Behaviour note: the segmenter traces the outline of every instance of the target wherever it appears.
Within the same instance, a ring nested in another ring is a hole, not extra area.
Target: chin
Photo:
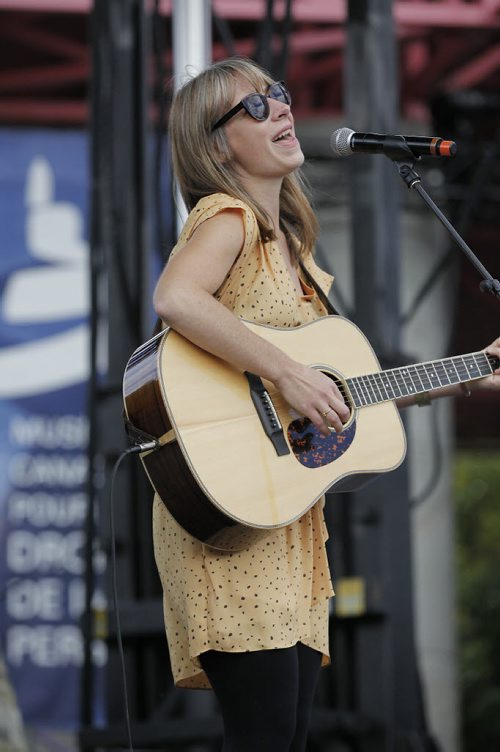
[[[298,163],[297,165],[298,167],[302,166],[305,160],[305,157],[300,147],[299,148]]]
[[[293,160],[291,157],[290,162],[291,166],[290,168],[290,172],[299,168],[304,164],[305,158],[301,150],[299,149],[297,153],[295,154]]]

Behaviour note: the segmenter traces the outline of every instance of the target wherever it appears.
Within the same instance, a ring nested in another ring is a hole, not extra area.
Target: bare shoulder
[[[167,284],[183,284],[188,283],[204,289],[212,294],[217,290],[243,248],[245,232],[241,211],[233,209],[220,211],[214,216],[202,222],[194,232],[189,240],[175,255],[167,264],[160,278],[160,285]]]
[[[234,254],[233,260],[241,250],[244,242],[245,230],[242,218],[242,210],[235,208],[228,208],[219,212],[212,217],[203,221],[195,231],[185,247],[195,246],[201,244],[206,248],[208,244],[211,250],[217,248],[224,253]]]

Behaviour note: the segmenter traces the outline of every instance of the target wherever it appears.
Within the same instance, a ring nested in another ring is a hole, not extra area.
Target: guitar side
[[[141,461],[153,488],[157,492],[176,521],[190,534],[201,541],[220,539],[222,547],[232,549],[240,546],[237,538],[242,537],[250,543],[250,531],[242,530],[237,536],[236,522],[218,511],[207,498],[194,478],[173,433],[171,420],[166,409],[162,389],[159,355],[167,337],[175,333],[166,329],[137,349],[128,362],[123,379],[123,398],[126,417],[135,428],[159,439],[163,437],[167,438],[158,450],[141,453]],[[226,529],[232,532],[231,538],[225,534]],[[229,541],[224,544],[225,537]]]

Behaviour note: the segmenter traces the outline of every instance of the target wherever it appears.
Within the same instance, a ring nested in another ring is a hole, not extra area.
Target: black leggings
[[[221,708],[224,724],[224,741],[223,752],[304,752],[313,699],[321,663],[321,653],[299,643],[292,647],[239,653],[208,651],[200,656],[201,665],[209,678]]]

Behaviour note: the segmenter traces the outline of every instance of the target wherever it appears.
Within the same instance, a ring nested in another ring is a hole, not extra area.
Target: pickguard
[[[303,465],[310,468],[322,467],[333,462],[347,451],[354,439],[356,431],[356,423],[355,419],[342,433],[332,432],[325,438],[308,418],[300,418],[289,424],[287,433],[290,446],[297,460]]]

